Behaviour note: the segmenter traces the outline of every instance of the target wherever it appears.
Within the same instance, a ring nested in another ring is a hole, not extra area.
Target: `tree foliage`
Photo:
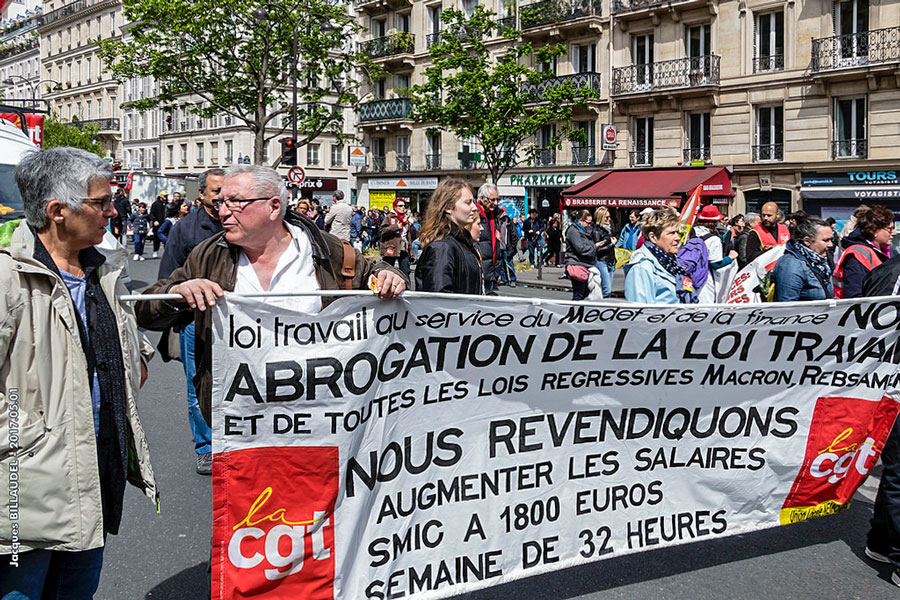
[[[291,121],[292,43],[296,31],[298,48],[298,146],[305,145],[324,132],[343,140],[344,110],[357,104],[358,82],[351,75],[363,59],[353,52],[350,41],[360,26],[349,17],[342,3],[323,0],[123,0],[126,21],[134,23],[125,38],[98,41],[106,69],[119,79],[151,77],[156,81],[158,94],[124,104],[142,111],[157,107],[169,110],[180,106],[203,118],[226,114],[247,126],[255,137],[255,163],[262,164],[265,144],[289,129]],[[269,18],[260,18],[253,12],[264,8]]]
[[[432,65],[425,69],[426,83],[412,87],[413,119],[452,133],[461,140],[476,139],[482,147],[484,163],[494,183],[509,169],[517,165],[520,153],[526,162],[533,162],[543,148],[559,148],[563,138],[583,141],[584,133],[567,125],[575,109],[598,95],[589,86],[578,87],[568,80],[546,86],[547,81],[555,76],[550,70],[540,70],[566,51],[564,44],[548,44],[536,49],[531,43],[518,40],[519,32],[502,26],[493,19],[494,13],[479,4],[470,18],[457,9],[446,9],[441,13],[444,23],[439,42],[429,47]],[[562,122],[556,133],[542,148],[535,144],[534,137],[541,126]],[[498,30],[508,42],[500,51],[492,50],[484,42]],[[528,66],[531,61],[539,68]]]
[[[79,148],[96,154],[101,157],[106,157],[107,151],[96,139],[100,129],[99,125],[95,123],[88,123],[79,127],[73,124],[61,122],[56,115],[49,115],[44,119],[43,130],[43,149],[64,146]]]

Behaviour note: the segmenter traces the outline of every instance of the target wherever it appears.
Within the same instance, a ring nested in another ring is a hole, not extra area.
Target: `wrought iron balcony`
[[[429,154],[425,156],[425,170],[439,170],[441,167],[441,154]]]
[[[854,139],[852,140],[837,140],[832,142],[832,155],[834,159],[851,158],[867,158],[868,143],[866,139]]]
[[[754,73],[770,72],[775,71],[779,71],[784,69],[784,54],[779,54],[777,55],[772,55],[756,57],[753,61],[753,69]]]
[[[516,30],[517,26],[517,15],[512,15],[498,19],[498,34],[502,34],[509,30]]]
[[[396,157],[396,167],[397,171],[409,171],[411,163],[410,161],[410,157],[407,153],[407,155],[398,154]]]
[[[755,162],[770,161],[783,161],[783,144],[765,144],[752,147],[752,160]]]
[[[573,1],[559,0],[543,0],[519,8],[519,22],[522,30],[538,27],[558,22],[583,18],[591,16],[601,16],[601,0],[577,0]]]
[[[614,15],[618,15],[623,13],[632,12],[659,6],[663,6],[669,3],[668,0],[612,0],[611,5],[611,13]]]
[[[543,101],[547,91],[558,88],[568,82],[572,84],[577,89],[588,87],[599,95],[601,91],[601,75],[598,73],[589,73],[579,73],[550,78],[544,80],[535,84],[525,84],[522,90],[523,94],[529,98],[529,102],[538,102]]]
[[[120,119],[116,118],[101,118],[97,119],[89,119],[73,121],[72,124],[81,130],[86,125],[98,125],[101,132],[112,131],[118,132],[120,129]]]
[[[382,172],[386,171],[386,157],[382,156],[376,156],[372,155],[372,161],[371,172]]]
[[[572,165],[594,165],[596,161],[595,150],[594,146],[572,146]]]
[[[434,45],[440,43],[441,39],[441,32],[434,32],[426,36],[426,48],[429,48]]]
[[[49,25],[72,16],[84,13],[82,12],[93,6],[104,4],[114,5],[118,2],[107,0],[77,0],[50,12],[43,16],[43,25]]]
[[[551,148],[549,149],[539,149],[535,156],[535,166],[556,166],[556,150]]]
[[[415,46],[415,35],[411,33],[402,32],[393,35],[376,38],[363,42],[361,48],[362,52],[370,58],[375,59],[402,54],[410,54],[414,52]]]
[[[408,118],[412,109],[411,99],[407,98],[395,98],[393,99],[377,100],[361,104],[360,107],[360,121],[363,122],[404,119]]]
[[[33,38],[24,43],[0,47],[0,59],[1,59],[16,55],[38,48],[39,43],[37,38]]]
[[[653,162],[653,154],[652,150],[648,150],[640,149],[629,153],[630,161],[630,165],[633,167],[648,166],[652,166]]]
[[[685,89],[720,85],[720,56],[716,55],[697,56],[660,62],[617,68],[613,70],[612,95],[647,93],[658,90]]]
[[[683,158],[684,162],[701,161],[706,162],[710,162],[710,148],[706,147],[707,148],[685,148],[683,152]]]
[[[900,62],[900,26],[838,36],[816,39],[812,40],[812,49],[811,72],[818,72],[895,62]]]

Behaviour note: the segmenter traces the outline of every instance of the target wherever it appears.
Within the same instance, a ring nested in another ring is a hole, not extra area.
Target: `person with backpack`
[[[873,205],[857,214],[857,228],[841,241],[843,251],[834,269],[834,297],[839,298],[853,298],[861,296],[863,280],[868,273],[889,259],[891,240],[895,234],[894,213],[883,205]]]
[[[785,245],[785,252],[772,270],[771,277],[774,282],[774,301],[781,302],[819,300],[834,297],[830,270],[827,258],[828,249],[832,246],[832,229],[822,220],[816,217],[805,216],[796,219],[796,223],[791,233],[791,238]]]
[[[698,225],[693,230],[697,237],[703,241],[708,251],[707,276],[702,284],[695,280],[695,286],[698,291],[698,298],[701,303],[715,303],[720,295],[720,289],[724,286],[730,286],[733,269],[726,269],[738,256],[737,250],[731,250],[725,255],[722,240],[716,230],[716,225],[725,218],[714,204],[709,204],[702,207],[697,216]]]

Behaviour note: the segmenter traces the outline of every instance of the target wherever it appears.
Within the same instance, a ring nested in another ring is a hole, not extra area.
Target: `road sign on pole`
[[[293,183],[297,184],[301,184],[305,179],[305,172],[301,166],[295,166],[288,170],[288,180]]]
[[[602,150],[607,151],[616,151],[616,144],[617,132],[615,127],[611,125],[604,125],[602,128]]]

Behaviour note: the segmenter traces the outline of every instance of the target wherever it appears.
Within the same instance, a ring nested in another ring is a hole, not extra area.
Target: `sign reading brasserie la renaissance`
[[[549,571],[645,550],[748,532],[841,511],[875,463],[897,413],[900,301],[870,300],[715,308],[624,305],[521,304],[419,298],[389,302],[357,297],[341,299],[317,316],[287,311],[258,300],[229,296],[216,306],[214,326],[214,499],[213,598],[442,598]]]

